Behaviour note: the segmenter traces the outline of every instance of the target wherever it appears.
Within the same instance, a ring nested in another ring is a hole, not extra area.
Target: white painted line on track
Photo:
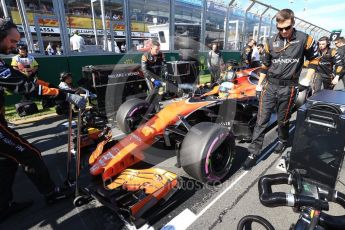
[[[186,229],[189,225],[195,221],[197,217],[191,210],[187,209],[184,209],[179,215],[174,218],[163,227],[162,230],[182,230]],[[187,220],[189,221],[186,221]]]
[[[211,202],[201,211],[197,214],[196,219],[203,215],[211,206],[215,203],[226,193],[240,181],[249,171],[246,171],[244,172],[233,182],[224,190]]]
[[[249,171],[246,171],[243,173],[220,194],[211,202],[200,212],[196,215],[190,210],[186,209],[183,211],[162,228],[162,229],[167,230],[172,230],[170,229],[179,230],[185,229],[187,228],[201,216],[216,202],[227,192],[243,178],[248,172]],[[173,223],[175,223],[182,219],[184,220],[183,227],[173,225]],[[186,217],[186,214],[190,215],[188,216],[190,217]]]

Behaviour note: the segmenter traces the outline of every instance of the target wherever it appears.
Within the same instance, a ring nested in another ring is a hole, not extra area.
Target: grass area
[[[55,113],[55,107],[44,109],[43,110],[42,105],[40,101],[34,101],[36,104],[38,108],[39,112],[28,116],[22,117],[20,117],[17,113],[15,109],[15,105],[6,106],[5,109],[5,114],[6,120],[11,122],[12,121],[24,120],[27,119],[44,115]]]

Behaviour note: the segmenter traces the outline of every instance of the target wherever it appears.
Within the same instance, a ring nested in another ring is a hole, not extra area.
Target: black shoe
[[[45,195],[45,199],[47,204],[50,205],[65,199],[68,198],[68,193],[61,188],[59,187],[55,187],[55,189],[51,192]]]
[[[257,156],[256,156],[252,154],[248,155],[248,156],[246,160],[242,165],[242,166],[244,170],[249,170],[254,166],[256,165]]]
[[[278,142],[278,143],[274,150],[275,153],[278,154],[282,154],[285,150],[287,148],[287,144],[283,142],[279,141]]]
[[[29,207],[33,204],[33,201],[27,201],[25,202],[14,202],[10,203],[8,207],[0,211],[0,222],[2,222],[7,218],[12,215],[21,211]]]

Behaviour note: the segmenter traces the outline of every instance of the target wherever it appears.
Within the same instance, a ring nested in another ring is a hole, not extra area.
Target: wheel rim
[[[230,168],[232,161],[233,151],[232,151],[229,138],[226,138],[218,148],[212,151],[211,149],[211,154],[209,154],[208,158],[206,161],[206,168],[207,178],[212,179],[222,179],[228,172]]]
[[[129,130],[133,131],[134,130],[138,127],[141,122],[143,118],[143,116],[146,112],[148,108],[145,106],[140,106],[138,107],[133,109],[133,111],[131,111],[126,119]]]

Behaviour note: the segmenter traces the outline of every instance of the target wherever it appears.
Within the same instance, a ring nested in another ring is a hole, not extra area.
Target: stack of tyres
[[[345,91],[340,91],[323,90],[308,99],[306,103],[298,110],[296,128],[288,167],[290,172],[297,171],[308,181],[325,186],[329,188],[334,188],[338,177],[339,170],[341,169],[344,156],[345,138]]]
[[[197,68],[196,63],[195,61],[169,61],[171,62],[167,62],[167,67],[168,79],[172,81],[173,83],[177,85],[186,84],[197,84],[198,78]]]

